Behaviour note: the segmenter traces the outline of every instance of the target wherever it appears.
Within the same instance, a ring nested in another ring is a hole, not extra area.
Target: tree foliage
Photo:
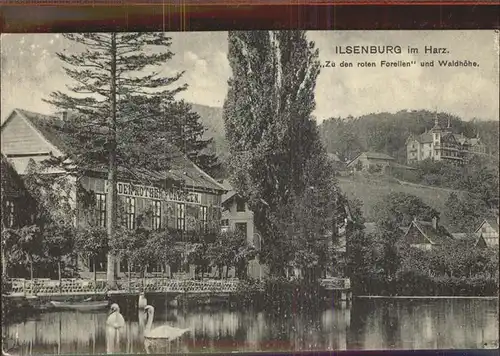
[[[475,231],[479,225],[488,214],[488,211],[487,207],[482,200],[469,193],[466,197],[461,198],[456,193],[450,193],[445,205],[445,209],[444,213],[450,226],[457,232],[469,233]]]
[[[332,181],[320,172],[331,172],[327,164],[326,153],[320,141],[316,123],[311,114],[315,107],[314,92],[319,69],[318,50],[314,48],[314,43],[308,41],[304,31],[245,31],[229,33],[229,52],[228,56],[232,71],[227,98],[224,104],[224,118],[227,137],[231,151],[229,160],[233,186],[249,203],[258,230],[263,236],[262,260],[270,265],[272,273],[283,274],[289,260],[290,241],[297,240],[283,229],[296,221],[293,211],[299,200],[314,198],[307,192],[312,187],[327,194],[324,200],[333,201],[335,196]],[[325,227],[332,224],[321,214],[316,218],[317,226]],[[315,240],[319,231],[309,232],[301,238]],[[308,207],[314,211],[321,204],[312,202]],[[304,253],[309,252],[309,245],[302,245]]]
[[[23,181],[23,187],[26,191],[26,199],[22,202],[31,208],[23,212],[30,215],[29,221],[24,221],[24,224],[2,229],[2,248],[5,252],[7,266],[11,266],[18,275],[26,275],[30,269],[30,276],[34,274],[41,276],[56,277],[53,273],[61,267],[65,275],[70,275],[75,272],[74,259],[74,253],[75,231],[73,221],[75,214],[75,197],[73,193],[72,176],[46,174],[44,165],[30,160]]]
[[[421,250],[403,243],[396,245],[387,243],[391,240],[389,231],[380,230],[374,234],[368,234],[364,231],[360,231],[353,236],[349,262],[352,266],[350,275],[355,293],[406,295],[498,295],[498,251],[477,246],[475,238],[460,240],[450,240],[443,245],[428,251]]]
[[[87,226],[77,230],[76,237],[75,246],[80,258],[81,258],[85,261],[91,261],[94,265],[94,271],[96,270],[95,265],[97,258],[104,255],[108,253],[109,249],[109,242],[105,228],[96,226]]]
[[[65,38],[72,42],[79,52],[69,54],[65,52],[57,53],[58,57],[65,65],[65,71],[75,84],[69,87],[70,92],[56,91],[52,93],[47,101],[62,110],[66,110],[74,115],[69,115],[62,128],[76,144],[72,146],[71,158],[82,169],[99,165],[108,166],[110,152],[116,152],[116,164],[131,167],[137,165],[158,168],[168,167],[168,156],[163,155],[162,145],[170,136],[167,126],[157,114],[162,103],[173,102],[175,94],[185,89],[182,85],[175,85],[182,73],[167,76],[159,70],[159,66],[171,59],[174,54],[170,51],[171,39],[162,33],[90,33],[86,34],[64,34]],[[154,159],[144,152],[153,152],[157,148],[158,155]]]
[[[171,145],[189,141],[190,146],[183,145],[186,153],[200,162],[215,165],[214,160],[198,151],[206,142],[200,138],[202,129],[197,122],[198,117],[191,112],[191,107],[185,103],[175,101],[175,95],[186,89],[186,85],[177,84],[183,72],[168,75],[160,68],[175,55],[170,49],[172,39],[164,33],[77,33],[64,35],[78,51],[71,53],[61,52],[56,54],[65,65],[64,70],[73,81],[68,93],[60,90],[53,92],[47,102],[62,110],[70,112],[58,129],[65,135],[64,147],[68,149],[65,156],[54,159],[53,163],[81,172],[98,168],[108,170],[107,231],[109,237],[114,236],[117,223],[117,206],[116,187],[118,167],[134,173],[141,181],[145,176],[139,173],[143,169],[167,171],[173,157],[183,153]],[[116,275],[112,254],[108,260],[108,281],[113,284]],[[171,124],[180,119],[183,132],[178,132]]]
[[[236,271],[236,275],[241,278],[246,278],[246,270],[249,261],[255,257],[255,251],[254,247],[248,244],[244,235],[238,231],[234,231],[233,230],[220,232],[213,243],[209,244],[206,253],[211,265],[212,266],[217,268],[219,272],[219,278],[223,278],[222,273],[223,267],[226,267],[226,273],[228,273],[229,269],[234,267]]]
[[[425,204],[419,197],[409,194],[401,192],[391,193],[386,196],[378,203],[375,210],[377,215],[376,220],[380,226],[385,225],[396,227],[407,227],[411,222],[414,219],[426,221],[430,221],[435,217],[439,217],[439,212]]]
[[[181,101],[176,101],[166,105],[164,112],[165,119],[167,127],[171,132],[173,142],[188,158],[211,176],[216,176],[221,168],[221,163],[215,153],[210,150],[213,143],[213,138],[204,138],[208,128],[203,126],[200,116],[197,112],[193,111],[191,104]]]

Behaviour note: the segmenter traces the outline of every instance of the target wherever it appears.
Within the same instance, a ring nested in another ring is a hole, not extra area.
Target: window
[[[89,271],[92,272],[105,272],[107,269],[107,257],[105,253],[100,253],[94,258],[90,258],[89,263]]]
[[[120,272],[123,273],[127,273],[129,272],[129,268],[130,267],[130,272],[133,273],[137,273],[141,272],[140,266],[134,265],[129,265],[128,260],[124,258],[120,260]]]
[[[135,229],[135,198],[133,197],[126,197],[125,206],[125,219],[126,227],[129,229]]]
[[[120,260],[120,272],[124,273],[128,273],[129,271],[129,267],[128,260],[124,258]]]
[[[152,205],[153,209],[152,224],[152,228],[153,230],[157,230],[161,228],[161,201],[157,200],[154,200]]]
[[[242,199],[238,197],[236,200],[237,204],[237,212],[244,212],[245,210],[245,201]]]
[[[262,243],[261,236],[258,234],[254,234],[254,242],[253,240],[254,246],[255,248],[260,251],[262,247]]]
[[[96,196],[96,208],[95,206],[96,212],[97,222],[97,226],[104,227],[106,226],[106,196],[107,195],[103,194],[96,193],[95,198]]]
[[[11,200],[6,200],[5,209],[4,222],[6,226],[10,228],[14,226],[15,222],[15,206],[13,201]]]
[[[185,229],[185,204],[183,203],[178,203],[177,206],[177,229],[180,230],[184,231]]]
[[[146,272],[151,273],[159,273],[163,272],[162,264],[160,263],[159,263],[152,265],[148,265]]]
[[[205,232],[207,231],[207,223],[208,225],[207,216],[207,206],[201,206],[201,215],[202,231]]]
[[[242,234],[243,234],[243,236],[247,237],[247,223],[236,223],[235,226],[236,231]]]
[[[229,226],[229,219],[223,219],[221,222],[221,226],[225,226],[223,227]]]

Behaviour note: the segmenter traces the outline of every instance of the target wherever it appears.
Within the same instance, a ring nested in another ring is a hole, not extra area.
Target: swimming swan
[[[153,320],[154,316],[154,307],[148,304],[145,308],[145,312],[147,316],[147,320],[145,328],[144,335],[146,339],[158,339],[173,340],[178,338],[190,330],[191,329],[182,329],[174,327],[167,325],[163,325],[155,328],[151,330]]]
[[[110,308],[110,312],[106,322],[106,339],[107,343],[106,347],[107,349],[107,353],[113,353],[119,350],[121,334],[125,326],[125,321],[120,311],[118,304],[112,304]]]
[[[109,315],[107,319],[106,325],[111,328],[118,329],[122,328],[125,326],[125,322],[123,317],[120,311],[119,305],[115,303],[111,305]]]

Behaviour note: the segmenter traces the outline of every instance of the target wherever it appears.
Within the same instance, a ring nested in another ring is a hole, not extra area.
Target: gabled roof
[[[483,145],[482,141],[478,137],[476,138],[470,138],[469,141],[472,146],[481,145]]]
[[[457,139],[453,133],[449,132],[445,134],[441,137],[441,139],[444,143],[445,142],[457,144],[461,143],[463,143],[458,140]],[[465,142],[464,140],[463,142]]]
[[[360,156],[364,155],[365,156],[369,159],[376,159],[383,160],[394,161],[394,158],[384,153],[374,152],[362,152],[356,156],[347,164],[348,166],[350,165],[357,160]]]
[[[484,239],[480,233],[452,233],[451,235],[455,240],[464,241],[472,239],[474,240],[474,246],[476,246],[486,244],[484,240]]]
[[[461,144],[464,145],[464,144],[468,144],[470,139],[466,137],[462,134],[452,134],[455,140]]]
[[[431,143],[433,142],[433,138],[431,133],[427,132],[425,132],[420,135],[416,137],[416,140],[421,143]]]
[[[234,197],[238,196],[237,195],[236,191],[233,190],[228,192],[224,194],[223,193],[222,200],[222,205],[230,203]]]
[[[222,196],[222,201],[221,199],[222,204],[228,203],[233,197],[237,195],[236,191],[235,191],[231,185],[228,180],[224,180],[218,184],[220,184],[220,185],[226,189],[226,191]]]
[[[333,153],[329,153],[327,154],[329,159],[335,162],[342,162],[342,161],[338,156],[337,154]]]
[[[65,139],[58,128],[62,128],[63,124],[62,120],[55,116],[47,115],[42,114],[29,111],[22,109],[14,109],[30,122],[45,138],[49,142],[63,152],[68,153],[71,151],[71,147]]]
[[[384,153],[374,152],[365,152],[361,154],[367,155],[366,156],[367,158],[372,159],[377,159],[390,160],[394,160],[394,158]]]
[[[154,172],[150,170],[142,169],[127,169],[123,167],[119,167],[119,176],[129,178],[144,178],[154,180],[162,180],[166,179],[178,181],[182,181],[185,185],[189,186],[216,190],[221,191],[227,190],[190,160],[178,148],[173,145],[168,145],[168,148],[172,153],[169,170],[162,172]],[[64,122],[56,116],[46,115],[25,110],[19,109],[14,110],[21,115],[37,130],[41,133],[48,142],[66,154],[71,154],[72,149],[71,147],[72,143],[70,139],[62,130]],[[107,167],[94,166],[92,171],[104,173],[107,172]],[[8,120],[1,126],[4,127]]]
[[[499,232],[499,225],[497,219],[494,217],[486,217],[476,230],[475,232],[478,233],[485,223],[487,223],[497,232]]]
[[[450,235],[444,227],[438,225],[438,229],[434,229],[432,222],[422,221],[412,221],[405,235],[406,236],[410,230],[413,225],[425,238],[431,244],[435,245],[439,245],[449,241]]]

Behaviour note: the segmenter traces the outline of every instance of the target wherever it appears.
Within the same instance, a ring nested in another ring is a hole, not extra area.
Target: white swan
[[[146,317],[145,308],[147,305],[147,300],[145,296],[144,292],[141,292],[139,296],[138,305],[138,318],[140,330],[140,332],[142,332],[145,326],[145,319]]]
[[[119,305],[115,303],[111,305],[109,315],[107,319],[106,325],[115,329],[119,329],[124,327],[125,326],[125,322],[123,317],[120,311]]]
[[[167,325],[163,325],[155,328],[151,330],[153,320],[154,316],[154,307],[148,304],[145,308],[145,312],[147,316],[147,321],[145,327],[144,335],[146,339],[155,339],[174,340],[180,337],[187,332],[191,329],[183,329],[174,327]]]
[[[147,305],[147,300],[144,292],[141,292],[139,296],[138,304],[138,308],[140,309],[144,309]]]
[[[125,321],[121,313],[117,303],[111,305],[109,315],[107,319],[106,326],[107,348],[107,353],[113,353],[119,349],[120,339],[120,335],[122,330],[125,326]]]

